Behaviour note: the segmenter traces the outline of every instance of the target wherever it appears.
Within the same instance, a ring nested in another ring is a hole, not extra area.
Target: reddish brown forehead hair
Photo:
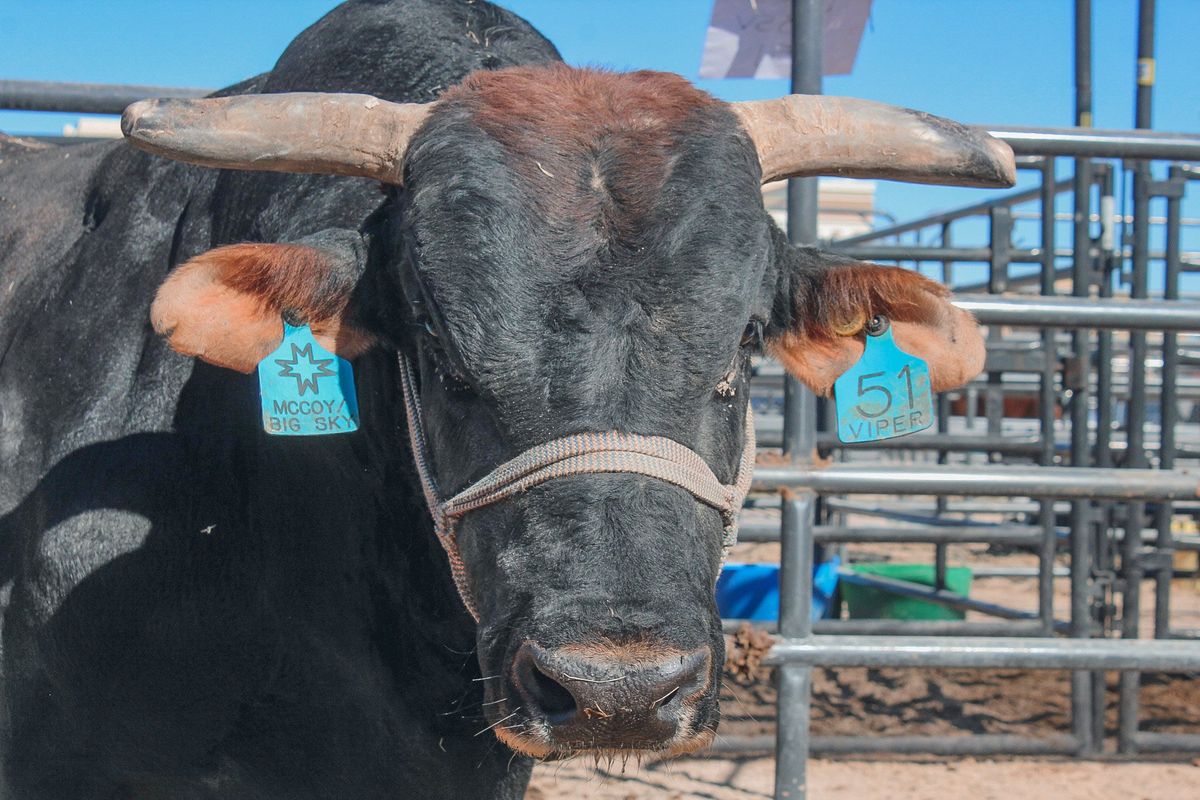
[[[510,163],[537,190],[537,201],[549,217],[588,218],[604,236],[631,234],[633,224],[652,209],[672,166],[676,144],[694,122],[698,111],[723,104],[676,74],[648,71],[621,73],[551,64],[476,72],[445,93],[443,102],[471,106],[474,122],[513,156]]]

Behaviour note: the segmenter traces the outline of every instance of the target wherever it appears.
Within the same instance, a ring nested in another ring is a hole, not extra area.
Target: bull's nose
[[[547,649],[529,641],[518,650],[513,667],[512,681],[530,718],[545,720],[556,743],[567,746],[612,747],[654,747],[667,742],[676,734],[685,717],[688,702],[709,688],[712,662],[712,651],[706,647],[690,651],[653,651],[647,648],[606,648],[593,651],[580,648]]]

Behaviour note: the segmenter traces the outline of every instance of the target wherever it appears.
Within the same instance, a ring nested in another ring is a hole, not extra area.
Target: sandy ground
[[[816,760],[809,763],[809,797],[813,800],[1008,800],[1019,798],[1053,798],[1057,800],[1186,800],[1200,796],[1200,767],[1188,763],[1115,763],[1048,761],[995,761],[960,759],[949,762]],[[700,797],[706,800],[743,800],[772,797],[774,761],[766,758],[743,760],[685,760],[635,769],[631,764],[624,773],[576,764],[539,766],[528,794],[529,800],[566,800],[573,797],[600,800],[681,800]]]
[[[825,669],[814,672],[812,723],[813,735],[962,735],[996,733],[1043,736],[1070,732],[1069,673],[1008,670]],[[884,756],[870,760],[816,759],[810,762],[809,797],[813,800],[976,800],[1050,797],[1058,800],[1200,800],[1200,753],[1160,762],[1107,760],[1094,762],[1048,759],[901,758]],[[692,759],[656,764],[602,766],[582,761],[538,766],[529,794],[530,800],[585,798],[609,800],[772,798],[774,762],[769,757],[737,759]],[[1200,677],[1192,674],[1143,674],[1141,696],[1142,731],[1200,733]],[[722,695],[722,735],[735,736],[774,733],[774,691],[766,674],[753,681],[739,680],[727,674]],[[980,599],[1031,610],[1036,609],[1036,584],[1030,579],[986,578],[975,581],[971,594]],[[1175,629],[1200,628],[1200,580],[1178,578],[1172,586],[1172,622]],[[995,554],[981,544],[950,547],[950,565],[993,566],[1035,566],[1036,558],[1026,553]],[[902,562],[931,562],[933,547],[926,545],[853,546],[851,554]],[[778,561],[778,548],[773,545],[739,546],[736,561]],[[1108,674],[1107,752],[1114,751],[1117,673]],[[1153,586],[1147,583],[1141,596],[1141,636],[1152,636]],[[1055,580],[1055,612],[1061,620],[1069,607],[1068,580]]]

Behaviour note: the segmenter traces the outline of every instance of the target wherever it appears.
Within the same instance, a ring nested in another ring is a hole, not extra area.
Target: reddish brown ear
[[[373,337],[348,323],[347,307],[358,273],[353,259],[323,248],[297,244],[240,244],[218,248],[190,260],[172,272],[162,284],[151,307],[151,321],[156,331],[168,338],[169,346],[182,354],[198,357],[209,363],[248,373],[282,341],[282,315],[286,310],[310,326],[319,344],[347,359],[355,357],[373,344]]]
[[[829,396],[835,380],[860,358],[864,349],[864,325],[874,315],[885,315],[891,322],[895,342],[903,350],[928,362],[934,392],[964,385],[983,369],[986,352],[975,317],[949,303],[947,288],[912,271],[863,263],[847,263],[826,268],[795,297],[797,326],[770,340],[769,351],[795,376],[819,395]]]

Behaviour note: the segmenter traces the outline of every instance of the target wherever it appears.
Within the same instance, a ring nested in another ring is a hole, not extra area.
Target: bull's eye
[[[761,321],[756,319],[752,319],[745,328],[740,342],[740,347],[751,349],[756,352],[761,352],[763,348],[763,325]]]
[[[461,374],[454,360],[448,352],[445,338],[441,336],[437,326],[428,318],[418,318],[413,324],[423,338],[423,345],[429,354],[433,370],[441,384],[451,393],[469,393],[471,388],[469,383]]]

